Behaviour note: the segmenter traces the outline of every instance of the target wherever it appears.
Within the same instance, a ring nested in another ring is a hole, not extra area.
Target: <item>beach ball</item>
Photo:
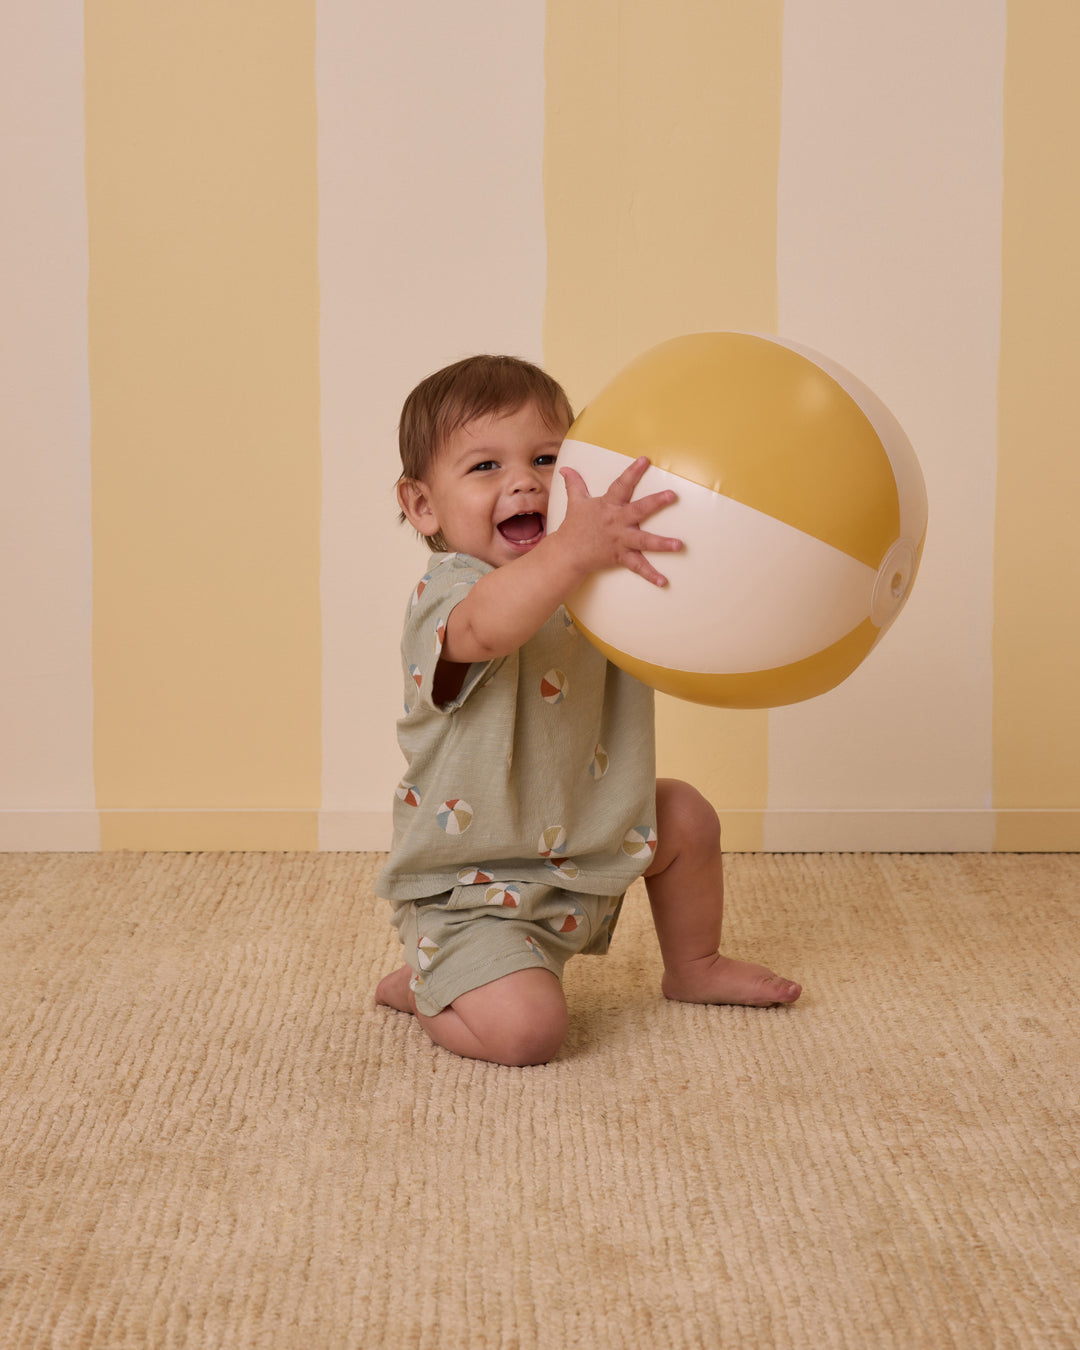
[[[895,417],[875,394],[841,365],[793,341],[747,333],[717,332],[679,336],[644,353],[619,373],[577,417],[560,451],[556,467],[575,467],[593,494],[601,494],[631,460],[645,454],[652,461],[634,496],[672,488],[679,499],[644,522],[645,530],[683,539],[685,551],[653,558],[670,585],[658,589],[622,567],[594,574],[566,602],[576,626],[614,663],[656,689],[693,702],[736,708],[772,707],[804,701],[833,689],[859,666],[897,617],[912,589],[928,525],[925,486],[915,453]],[[556,529],[565,514],[565,484],[556,472],[549,501],[548,530]]]

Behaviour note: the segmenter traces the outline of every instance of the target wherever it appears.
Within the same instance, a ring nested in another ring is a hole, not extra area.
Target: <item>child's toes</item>
[[[401,967],[380,981],[377,987],[375,999],[377,1005],[387,1006],[401,1012],[412,1013],[413,1009],[410,986],[411,970],[407,965]]]
[[[761,983],[762,991],[769,1003],[792,1003],[798,999],[802,991],[801,985],[797,983],[775,975],[769,972]]]

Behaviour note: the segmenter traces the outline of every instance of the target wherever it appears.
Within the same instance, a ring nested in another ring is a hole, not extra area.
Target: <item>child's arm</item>
[[[562,469],[567,491],[567,511],[561,526],[527,554],[483,576],[449,615],[441,657],[443,661],[465,664],[498,658],[519,649],[592,572],[623,565],[659,587],[667,582],[643,555],[643,551],[680,551],[682,541],[642,531],[640,523],[677,498],[673,491],[662,491],[631,502],[632,493],[649,465],[644,457],[633,462],[601,496],[591,496],[577,471]]]

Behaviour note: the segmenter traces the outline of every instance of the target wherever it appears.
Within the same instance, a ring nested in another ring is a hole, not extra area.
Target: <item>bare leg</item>
[[[534,967],[502,977],[460,996],[449,1007],[432,1017],[419,1013],[409,983],[412,972],[406,965],[381,980],[376,992],[376,1002],[414,1015],[434,1042],[462,1056],[517,1066],[540,1064],[552,1059],[564,1040],[568,1027],[568,1014],[561,984],[552,972]]]
[[[723,872],[719,822],[710,804],[692,786],[671,778],[657,781],[658,851],[645,879],[664,964],[662,991],[669,998],[681,1001],[765,1006],[794,1002],[802,992],[800,985],[777,975],[763,967],[725,957],[719,953],[723,913]]]

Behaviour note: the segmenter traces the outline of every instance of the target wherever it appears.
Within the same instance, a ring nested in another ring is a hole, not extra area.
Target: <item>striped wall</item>
[[[730,849],[1080,849],[1080,555],[1075,545],[1080,482],[1071,392],[1080,355],[1080,187],[1072,166],[1080,125],[1080,14],[1072,0],[868,0],[721,1],[567,0],[406,0],[394,6],[303,0],[148,6],[132,0],[56,0],[0,14],[0,179],[3,183],[0,446],[0,849],[382,848],[389,838],[388,796],[399,775],[397,638],[404,597],[426,554],[394,521],[395,421],[402,398],[423,373],[474,350],[509,350],[546,363],[579,406],[640,349],[699,328],[773,331],[820,349],[855,371],[891,405],[919,452],[930,496],[930,531],[919,583],[899,623],[850,681],[812,704],[741,714],[660,700],[659,764],[702,785],[722,812]]]

